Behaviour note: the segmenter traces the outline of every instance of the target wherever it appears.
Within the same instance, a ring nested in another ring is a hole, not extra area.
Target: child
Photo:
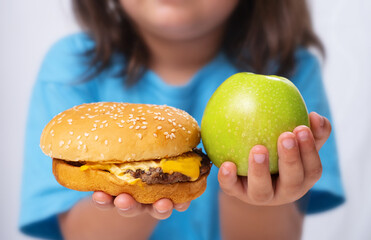
[[[329,120],[330,114],[321,78],[318,60],[308,51],[309,47],[323,48],[312,30],[305,0],[282,0],[278,1],[250,0],[201,0],[193,1],[171,0],[144,0],[140,1],[120,0],[100,1],[74,0],[74,11],[86,33],[71,35],[57,42],[46,55],[33,91],[27,128],[20,227],[23,232],[37,237],[77,239],[296,239],[300,237],[303,220],[303,210],[308,213],[320,212],[334,207],[342,203],[344,198],[338,170],[336,147]],[[249,178],[237,177],[235,164],[225,162],[220,169],[212,168],[205,193],[191,203],[173,204],[169,199],[162,199],[151,205],[138,204],[130,195],[124,193],[114,198],[102,192],[89,193],[70,190],[59,185],[53,177],[51,167],[52,161],[42,154],[38,144],[42,129],[54,115],[75,105],[88,102],[107,101],[164,104],[180,108],[190,113],[200,123],[205,105],[212,94],[225,79],[238,71],[252,71],[258,73],[284,75],[293,81],[301,92],[307,104],[308,110],[319,112],[310,114],[311,128],[300,126],[292,132],[283,133],[278,140],[280,176],[272,181],[268,168],[268,154],[265,146],[255,146],[249,154]],[[322,166],[318,152],[321,148]]]

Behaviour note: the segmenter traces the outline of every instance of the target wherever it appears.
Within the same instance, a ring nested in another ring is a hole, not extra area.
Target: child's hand
[[[236,166],[231,162],[224,162],[219,170],[218,177],[221,189],[227,194],[235,197],[249,204],[265,206],[275,206],[293,202],[301,198],[320,178],[322,171],[322,167],[318,151],[329,137],[331,130],[331,123],[325,118],[313,112],[308,116],[310,117],[311,129],[305,126],[300,126],[294,129],[293,133],[289,132],[282,133],[278,139],[279,171],[278,177],[272,180],[269,170],[269,160],[268,151],[264,146],[258,145],[254,146],[250,151],[249,160],[248,177],[238,177],[236,174]]]
[[[103,192],[93,192],[92,198],[97,207],[101,209],[106,209],[116,207],[119,214],[126,217],[134,217],[144,213],[148,213],[150,215],[154,218],[159,219],[164,219],[169,218],[171,214],[173,209],[176,209],[178,211],[184,211],[190,206],[190,202],[183,203],[179,204],[173,204],[171,200],[167,199],[161,199],[152,204],[144,204],[138,203],[130,194],[123,193],[114,198],[110,195]]]

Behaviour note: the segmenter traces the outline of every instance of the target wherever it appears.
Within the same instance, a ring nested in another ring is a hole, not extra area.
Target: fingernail
[[[230,171],[225,167],[223,167],[222,170],[222,174],[226,176],[230,174]]]
[[[156,208],[156,211],[160,213],[165,213],[169,211],[167,210],[161,210]]]
[[[126,208],[119,208],[119,210],[123,211],[127,211],[131,209],[132,207],[133,206],[129,206]]]
[[[254,155],[254,159],[256,163],[262,164],[265,160],[265,154],[254,154],[253,157]]]
[[[299,139],[302,141],[304,141],[308,139],[308,132],[306,131],[300,131],[298,134]]]
[[[325,121],[324,117],[321,116],[320,119],[320,127],[323,128],[325,123]]]
[[[295,145],[295,143],[293,139],[289,138],[287,139],[286,139],[282,141],[282,146],[283,144],[284,148],[288,149],[292,149]]]
[[[106,203],[107,202],[101,201],[99,201],[95,200],[95,202],[101,205],[105,205]]]

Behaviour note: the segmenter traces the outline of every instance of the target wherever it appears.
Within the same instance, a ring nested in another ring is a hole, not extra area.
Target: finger
[[[235,164],[231,162],[224,162],[221,166],[218,173],[218,178],[220,187],[227,195],[234,196],[238,196],[246,193],[246,189],[243,184],[242,181],[247,178],[238,178],[237,173],[237,169]]]
[[[278,144],[277,144],[279,160],[278,162],[279,168],[279,175],[276,186],[275,198],[280,199],[286,202],[291,202],[297,200],[298,196],[302,194],[304,181],[304,171],[303,164],[301,158],[298,144],[296,138],[295,134],[290,132],[286,132],[281,134],[278,140]]]
[[[318,152],[316,148],[314,138],[311,131],[308,127],[304,126],[300,126],[294,129],[294,133],[298,141],[299,148],[304,170],[305,181],[308,185],[308,189],[314,185],[314,183],[318,181],[321,176],[322,172],[322,166]]]
[[[268,151],[264,146],[260,145],[255,145],[251,150],[249,156],[248,179],[248,185],[247,190],[248,196],[252,203],[259,205],[267,203],[273,198],[274,194],[271,177],[269,169],[269,155]]]
[[[190,205],[191,202],[189,200],[188,202],[182,203],[174,204],[174,209],[175,209],[180,212],[183,212],[187,210]]]
[[[126,217],[133,217],[138,215],[144,212],[145,206],[137,202],[131,195],[124,193],[122,193],[116,197],[114,201],[114,205],[115,205],[119,214]]]
[[[151,216],[155,218],[160,220],[168,218],[171,214],[174,206],[171,200],[169,199],[163,198],[165,199],[161,199],[152,204],[152,208],[150,208],[149,212]]]
[[[92,201],[96,207],[102,210],[105,210],[110,209],[114,207],[113,202],[113,197],[110,195],[100,191],[96,191],[98,192],[94,192],[92,196]]]
[[[319,151],[330,135],[331,131],[332,130],[331,125],[328,119],[312,111],[309,115],[311,128],[314,137],[317,150]]]

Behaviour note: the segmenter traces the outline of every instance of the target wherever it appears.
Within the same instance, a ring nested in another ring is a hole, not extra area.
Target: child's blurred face
[[[134,22],[138,26],[140,30],[169,40],[185,40],[200,37],[222,26],[231,14],[239,1],[237,0],[119,0],[126,13]]]

